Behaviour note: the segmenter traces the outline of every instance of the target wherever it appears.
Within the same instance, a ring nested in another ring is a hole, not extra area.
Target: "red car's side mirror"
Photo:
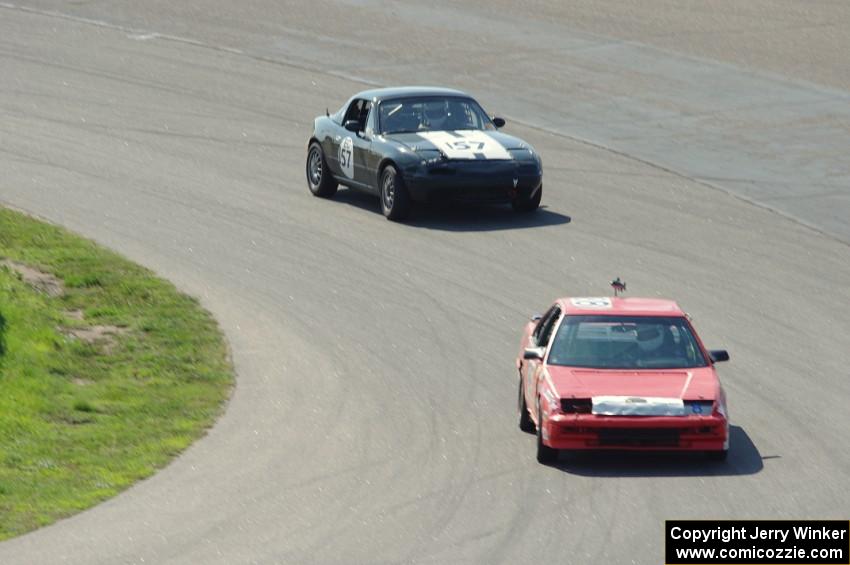
[[[729,361],[730,358],[729,353],[725,350],[710,350],[709,353],[712,363]]]
[[[524,349],[523,355],[523,359],[528,360],[543,360],[545,349],[541,347],[529,347]]]

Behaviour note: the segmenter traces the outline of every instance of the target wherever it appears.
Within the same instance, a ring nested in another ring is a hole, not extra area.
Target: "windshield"
[[[429,97],[417,97],[386,100],[381,103],[379,115],[381,132],[385,134],[431,131],[496,129],[489,118],[477,102],[469,98],[433,96]]]
[[[552,343],[548,364],[605,369],[666,369],[704,367],[707,362],[692,332],[690,326],[685,317],[609,316],[567,316],[561,324]]]

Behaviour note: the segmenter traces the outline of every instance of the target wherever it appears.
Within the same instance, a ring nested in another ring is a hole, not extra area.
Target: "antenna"
[[[614,296],[617,297],[622,292],[626,292],[626,283],[622,281],[618,276],[616,279],[611,281],[610,284],[614,291]]]
[[[329,110],[330,109],[326,108],[326,116],[329,117]]]

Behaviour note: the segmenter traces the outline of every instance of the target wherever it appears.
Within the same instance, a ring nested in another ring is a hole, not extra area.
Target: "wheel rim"
[[[315,186],[317,186],[321,183],[323,170],[322,167],[322,160],[318,150],[314,148],[311,150],[308,162],[308,177],[311,183]]]
[[[390,211],[393,207],[395,190],[394,179],[394,175],[390,173],[385,175],[382,187],[383,200],[385,208]]]

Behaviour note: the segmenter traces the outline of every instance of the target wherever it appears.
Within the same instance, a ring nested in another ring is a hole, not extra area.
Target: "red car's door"
[[[524,359],[521,368],[524,395],[526,400],[526,404],[535,421],[539,421],[539,414],[537,414],[537,395],[539,387],[539,382],[543,375],[543,361],[536,359]],[[544,349],[544,359],[552,332],[561,316],[560,306],[553,305],[540,320],[531,334],[525,347],[538,347]]]

